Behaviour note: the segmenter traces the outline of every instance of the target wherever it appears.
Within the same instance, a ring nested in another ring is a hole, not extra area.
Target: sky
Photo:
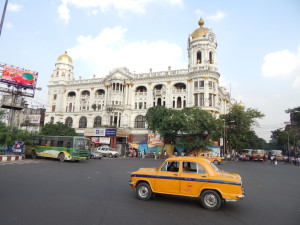
[[[242,102],[246,108],[256,109],[266,115],[263,119],[258,119],[259,127],[255,128],[256,134],[267,141],[270,141],[271,131],[284,127],[284,122],[291,120],[285,110],[300,106],[300,0],[253,0],[249,1],[231,0],[212,0],[208,1],[196,0],[51,0],[44,1],[37,0],[9,0],[0,39],[0,62],[39,72],[37,87],[42,87],[42,91],[36,91],[34,99],[28,99],[32,105],[47,106],[47,85],[53,72],[57,58],[66,51],[73,60],[75,78],[89,79],[94,76],[104,77],[113,69],[119,67],[127,67],[131,73],[140,73],[149,72],[150,67],[154,72],[167,70],[169,65],[173,69],[186,69],[188,64],[187,44],[188,36],[199,27],[198,22],[201,16],[205,22],[204,27],[212,29],[216,36],[218,44],[217,51],[218,70],[220,74],[220,85],[225,87],[238,102]],[[0,16],[4,7],[5,0],[0,0]]]

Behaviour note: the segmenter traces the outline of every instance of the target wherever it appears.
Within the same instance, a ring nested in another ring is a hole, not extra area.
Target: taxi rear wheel
[[[204,208],[210,210],[216,210],[220,208],[222,201],[220,195],[216,191],[212,190],[205,190],[201,195],[201,202]]]
[[[152,191],[151,188],[148,183],[142,182],[143,183],[139,183],[136,189],[136,193],[138,198],[142,200],[146,200],[145,201],[150,199],[152,195]]]
[[[214,164],[217,165],[219,164],[218,160],[214,160]]]

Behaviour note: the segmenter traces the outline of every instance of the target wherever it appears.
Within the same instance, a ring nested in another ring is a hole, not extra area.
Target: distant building
[[[20,121],[19,127],[20,125],[20,129],[29,131],[30,132],[40,132],[42,128],[44,125],[45,115],[46,109],[41,107],[30,107],[26,106],[22,111],[22,112],[19,119]]]
[[[52,123],[61,122],[76,129],[76,132],[82,135],[96,138],[100,133],[105,136],[104,132],[100,132],[98,128],[105,126],[119,128],[129,131],[129,135],[130,141],[140,141],[145,140],[148,133],[145,118],[148,109],[153,106],[162,105],[168,108],[181,109],[195,106],[212,113],[217,117],[221,114],[227,114],[232,105],[231,97],[224,87],[219,86],[220,73],[218,72],[217,59],[217,40],[215,35],[211,29],[203,27],[204,22],[201,18],[198,23],[199,27],[192,34],[188,36],[188,67],[180,70],[172,70],[170,66],[168,70],[155,72],[150,69],[148,72],[137,74],[130,72],[126,67],[113,69],[110,73],[102,78],[98,78],[94,75],[92,79],[75,79],[73,71],[73,63],[71,58],[66,52],[58,57],[48,87],[48,101],[45,119],[45,123]]]

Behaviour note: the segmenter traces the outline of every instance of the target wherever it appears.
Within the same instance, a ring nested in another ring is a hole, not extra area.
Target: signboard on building
[[[28,115],[29,118],[29,122],[32,124],[39,124],[40,122],[41,115]]]
[[[6,65],[5,64],[2,68],[2,70],[0,73],[1,78],[1,82],[7,83],[24,87],[34,89],[36,85],[37,79],[38,74],[34,72],[28,71],[23,69],[10,66]]]
[[[104,144],[110,144],[110,138],[108,137],[99,137],[99,143]]]
[[[94,131],[94,135],[97,136],[106,136],[105,133],[105,129],[95,129]]]
[[[116,136],[116,129],[105,129],[105,136]]]
[[[98,143],[103,144],[110,144],[110,137],[91,137],[91,141],[94,143],[100,144]]]

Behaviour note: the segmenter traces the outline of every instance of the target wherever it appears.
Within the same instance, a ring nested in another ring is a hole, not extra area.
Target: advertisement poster
[[[6,65],[2,67],[2,72],[0,73],[2,82],[17,85],[22,86],[28,88],[35,88],[36,83],[37,79],[37,73],[32,72]]]
[[[22,152],[24,143],[23,141],[15,141],[15,143],[13,147],[13,152],[20,153]]]
[[[104,144],[110,144],[110,138],[108,137],[100,137],[100,139],[99,143]]]
[[[150,133],[152,134],[148,134],[148,145],[155,146],[160,145],[160,146],[164,145],[164,141],[162,137],[161,139],[161,136],[158,134]]]

